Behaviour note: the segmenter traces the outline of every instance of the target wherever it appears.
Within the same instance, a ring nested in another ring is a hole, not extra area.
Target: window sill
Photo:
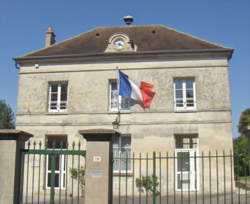
[[[61,111],[57,112],[47,112],[46,116],[47,115],[67,115],[69,114],[65,111],[61,112],[63,111],[59,112]]]
[[[196,107],[195,109],[175,109],[174,112],[177,113],[184,113],[193,112],[197,112],[197,111]]]

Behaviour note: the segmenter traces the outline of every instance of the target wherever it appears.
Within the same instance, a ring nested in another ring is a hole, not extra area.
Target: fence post
[[[21,179],[22,175],[20,175],[23,164],[21,160],[21,152],[20,150],[24,148],[25,143],[32,135],[28,133],[19,130],[3,129],[0,132],[0,165],[1,163],[0,170],[0,203],[7,204],[19,204],[21,195],[22,188]]]
[[[85,190],[85,199],[84,204],[95,204],[99,203],[104,204],[112,204],[112,136],[119,133],[114,130],[100,129],[92,129],[90,130],[80,130],[79,133],[85,138],[87,142],[86,163],[86,172],[85,181],[86,185]]]
[[[156,204],[156,195],[157,197],[156,190],[156,152],[153,152],[153,204]]]

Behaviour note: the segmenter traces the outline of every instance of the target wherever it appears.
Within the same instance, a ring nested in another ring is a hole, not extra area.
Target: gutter
[[[154,51],[132,52],[126,52],[118,53],[120,52],[108,53],[99,53],[77,54],[60,55],[38,56],[29,56],[13,57],[13,61],[14,60],[18,63],[31,61],[44,60],[53,60],[53,61],[65,59],[79,59],[94,60],[100,59],[98,60],[105,59],[112,59],[116,58],[125,59],[129,57],[131,58],[146,57],[155,57],[156,55],[161,56],[173,56],[182,54],[183,55],[188,55],[197,54],[199,55],[212,53],[215,54],[221,54],[225,56],[229,59],[231,59],[233,51],[235,50],[231,49],[228,49],[224,48],[226,49],[203,49],[181,50],[174,50]]]

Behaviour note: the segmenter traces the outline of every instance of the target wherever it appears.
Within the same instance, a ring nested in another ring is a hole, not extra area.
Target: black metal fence
[[[215,204],[242,203],[246,204],[250,203],[250,157],[246,155],[235,156],[230,152],[220,151],[222,152],[198,152],[194,150],[186,149],[181,149],[171,153],[164,153],[140,154],[123,157],[117,157],[113,159],[116,166],[113,176],[113,204],[164,204],[199,204]]]

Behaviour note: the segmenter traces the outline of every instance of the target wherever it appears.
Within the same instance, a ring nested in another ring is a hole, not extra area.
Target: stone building
[[[46,47],[23,56],[13,58],[19,66],[19,86],[16,119],[16,127],[27,132],[34,134],[36,140],[46,141],[76,141],[83,140],[78,130],[99,129],[116,129],[122,134],[114,140],[113,149],[115,155],[126,155],[131,156],[132,152],[136,154],[150,152],[169,152],[176,155],[183,154],[191,156],[198,155],[203,151],[232,150],[231,113],[228,62],[232,55],[233,49],[206,41],[161,25],[131,25],[129,26],[107,27],[99,27],[64,41],[55,43],[55,34],[50,27],[46,34]],[[138,103],[119,97],[117,93],[117,67],[134,80],[143,81],[153,84],[155,94],[150,108],[145,109]],[[175,170],[177,189],[187,188],[186,184],[179,175],[185,171]],[[120,165],[114,163],[114,171],[127,170],[131,171],[132,167],[131,162]],[[200,179],[189,173],[190,184],[189,188],[194,190],[198,188],[193,182]],[[194,170],[194,161],[188,160],[190,168]]]

